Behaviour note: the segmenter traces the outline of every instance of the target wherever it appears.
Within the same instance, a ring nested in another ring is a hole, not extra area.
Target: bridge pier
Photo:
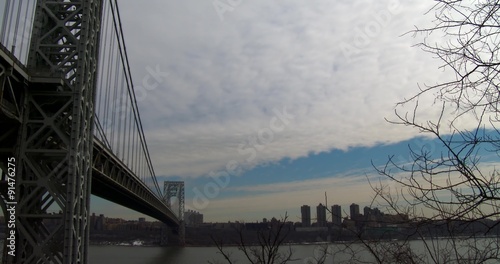
[[[174,236],[173,235],[171,228],[167,225],[165,223],[162,227],[160,237],[160,246],[164,247],[168,246],[169,242],[169,239]]]
[[[185,244],[185,226],[183,221],[182,221],[179,226],[180,227],[173,228],[165,224],[163,226],[161,230],[160,239],[160,246],[166,247],[167,246],[184,246]]]

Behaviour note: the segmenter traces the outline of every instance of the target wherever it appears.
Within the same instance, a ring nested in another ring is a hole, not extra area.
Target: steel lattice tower
[[[18,200],[17,210],[18,250],[16,257],[6,261],[17,263],[87,263],[89,233],[88,222],[91,178],[92,168],[94,97],[102,4],[100,0],[85,0],[59,1],[38,0],[36,8],[27,68],[31,77],[30,83],[25,92],[23,111],[23,121],[18,139],[18,175],[16,189]]]
[[[184,181],[164,181],[164,198],[168,206],[171,206],[172,198],[177,198],[179,203],[178,213],[177,215],[180,222],[178,233],[180,241],[179,241],[182,246],[184,244],[185,232],[184,209],[185,211],[185,202]]]

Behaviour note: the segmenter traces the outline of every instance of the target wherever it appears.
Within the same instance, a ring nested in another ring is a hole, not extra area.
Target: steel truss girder
[[[27,81],[28,77],[26,70],[16,58],[4,47],[0,43],[0,154],[1,162],[14,155],[14,144],[17,140],[22,117],[22,102],[23,94],[28,85]]]
[[[167,205],[148,188],[125,164],[105,147],[103,143],[95,139],[94,142],[93,165],[92,192],[93,194],[121,205],[145,214],[157,219],[172,226],[178,226],[179,224],[176,217]]]
[[[24,89],[27,85],[27,81],[28,77],[24,68],[16,58],[4,47],[0,43],[0,114],[2,123],[9,121],[19,123],[21,122],[21,96],[24,91]]]
[[[16,193],[18,197],[17,215],[18,225],[18,251],[13,263],[87,263],[88,240],[89,234],[88,222],[92,168],[94,96],[99,38],[99,32],[102,4],[100,0],[61,1],[38,0],[36,8],[29,56],[27,66],[31,81],[23,102],[23,111],[21,131],[19,141]]]

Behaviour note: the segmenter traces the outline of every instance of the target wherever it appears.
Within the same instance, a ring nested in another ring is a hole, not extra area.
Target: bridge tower
[[[101,0],[85,0],[59,1],[37,0],[27,67],[30,78],[29,84],[25,87],[22,109],[22,120],[16,148],[17,179],[16,186],[17,248],[15,257],[9,256],[6,263],[88,263],[87,256],[89,240],[89,208],[92,165],[94,98],[100,25],[102,6]]]
[[[179,244],[184,246],[185,238],[185,223],[184,218],[185,202],[184,181],[164,181],[164,198],[166,202],[167,206],[171,206],[174,201],[174,197],[179,203],[177,212],[173,212],[178,214],[177,215],[180,222],[178,230],[175,230],[179,238]]]

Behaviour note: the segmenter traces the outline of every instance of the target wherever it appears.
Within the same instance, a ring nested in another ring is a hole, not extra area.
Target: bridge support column
[[[160,238],[160,246],[168,246],[169,238],[172,234],[170,227],[167,226],[169,225],[164,224],[161,229]]]
[[[181,220],[179,227],[179,245],[181,246],[185,246],[185,221],[183,220]]]
[[[163,246],[184,246],[185,244],[185,228],[183,220],[178,227],[173,228],[165,224],[162,228],[161,230],[160,239],[160,245]]]

